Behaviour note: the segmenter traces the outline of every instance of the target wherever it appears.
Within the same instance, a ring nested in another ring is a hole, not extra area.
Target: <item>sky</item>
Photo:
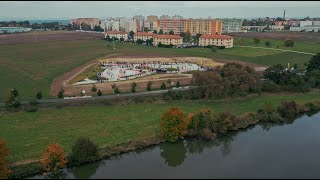
[[[172,16],[177,14],[187,18],[208,18],[209,16],[212,18],[244,18],[267,17],[282,17],[284,9],[286,9],[286,17],[320,17],[320,1],[237,1],[0,1],[0,20],[8,20],[55,19],[66,19],[82,17],[92,17],[104,19],[108,17],[131,17],[135,15],[142,15],[146,16],[151,15],[155,15],[159,16],[165,14]]]

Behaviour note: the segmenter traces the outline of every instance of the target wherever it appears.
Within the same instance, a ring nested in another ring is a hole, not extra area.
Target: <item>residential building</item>
[[[189,32],[192,34],[190,35],[203,34],[221,34],[222,32],[222,22],[221,20],[205,19],[196,19],[188,18],[190,19],[185,19],[184,22],[183,28],[184,28],[183,32]]]
[[[242,26],[242,30],[253,31],[262,31],[267,28],[267,25],[263,25],[265,26]]]
[[[243,30],[241,29],[243,20],[241,19],[232,18],[234,19],[227,18],[223,18],[225,19],[222,19],[222,33],[227,33],[240,32]]]
[[[232,48],[233,46],[233,37],[226,35],[220,35],[213,34],[209,35],[202,35],[199,39],[199,46],[206,46],[210,45],[217,46],[225,46],[225,48]]]
[[[116,31],[108,31],[106,32],[105,33],[105,38],[109,35],[110,38],[113,38],[114,37],[119,39],[120,41],[120,38],[123,38],[125,41],[128,40],[128,32]]]
[[[138,39],[140,39],[144,41],[146,41],[148,38],[149,40],[156,34],[150,33],[142,32],[138,32],[134,34],[134,39],[135,43]]]
[[[78,19],[73,19],[69,20],[70,25],[71,24],[74,24],[80,27],[81,30],[81,25],[83,24],[90,25],[91,30],[92,29],[96,26],[100,26],[101,22],[102,21],[98,18],[76,18]]]
[[[304,21],[300,21],[300,26],[298,27],[290,27],[290,31],[300,31],[315,32],[319,32],[320,30],[320,21],[313,21],[308,20]]]
[[[166,45],[170,45],[170,44],[174,45],[178,45],[183,43],[183,37],[182,37],[178,35],[160,35],[158,34],[153,36],[153,46],[157,46],[160,43]]]
[[[160,19],[169,19],[172,18],[168,15],[162,15],[161,14]]]
[[[159,19],[158,16],[153,15],[149,15],[148,17],[147,15],[147,21],[151,22],[156,21]]]
[[[184,20],[179,18],[177,19],[169,18],[171,19],[162,18],[164,19],[161,19],[157,20],[157,29],[155,29],[159,32],[161,30],[163,30],[163,32],[168,34],[171,31],[173,31],[175,35],[176,34],[180,35],[182,31],[183,33],[184,31],[184,27],[183,29],[184,24]]]

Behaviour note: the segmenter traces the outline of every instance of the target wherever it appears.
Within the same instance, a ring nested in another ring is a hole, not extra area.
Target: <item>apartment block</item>
[[[173,31],[175,35],[176,34],[180,35],[182,31],[183,33],[184,31],[184,20],[180,18],[176,19],[170,18],[171,19],[164,18],[162,19],[157,20],[157,29],[155,29],[159,32],[161,29],[164,33],[168,33],[167,34],[171,31]]]
[[[116,31],[109,31],[105,32],[105,38],[109,35],[110,38],[114,38],[113,37],[120,39],[120,38],[124,38],[125,41],[128,40],[128,32]]]
[[[166,45],[170,45],[170,44],[174,45],[178,45],[183,43],[183,37],[182,37],[178,35],[160,35],[158,34],[153,36],[153,46],[157,46],[160,43]]]
[[[98,18],[76,18],[78,19],[73,19],[69,20],[70,25],[71,24],[74,24],[81,27],[81,25],[82,23],[87,25],[91,25],[90,26],[92,30],[95,26],[100,26],[101,22],[102,21]]]
[[[138,32],[134,34],[134,39],[135,43],[138,39],[144,40],[145,41],[149,39],[149,40],[156,34],[150,33],[142,32]]]
[[[222,20],[222,33],[226,33],[241,32],[242,30],[242,24],[243,20],[241,19],[231,18],[233,19],[227,18],[223,19]]]
[[[202,35],[199,39],[199,46],[206,46],[210,45],[217,46],[225,46],[225,48],[232,48],[233,46],[233,37],[225,35],[219,35],[213,34],[215,35]]]
[[[195,19],[189,18],[191,19],[185,19],[184,22],[183,28],[184,28],[183,32],[189,32],[192,34],[190,35],[203,34],[221,34],[222,32],[222,22],[221,20],[205,19]]]

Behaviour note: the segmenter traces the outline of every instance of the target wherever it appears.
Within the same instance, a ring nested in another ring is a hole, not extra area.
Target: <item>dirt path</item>
[[[245,46],[240,46],[246,48],[251,48],[266,49],[280,51],[290,52],[303,54],[312,55],[317,55],[313,53],[312,53],[297,51],[289,50],[281,49],[271,48],[259,47]],[[234,46],[237,47],[241,47],[239,46]]]

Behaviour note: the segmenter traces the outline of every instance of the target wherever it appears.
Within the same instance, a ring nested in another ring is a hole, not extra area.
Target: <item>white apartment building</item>
[[[183,44],[183,37],[182,37],[178,35],[160,35],[158,34],[153,36],[153,46],[158,46],[159,43],[166,45],[171,45],[169,44],[176,45]]]
[[[109,35],[110,38],[113,38],[114,37],[119,39],[120,41],[120,38],[123,38],[125,41],[128,40],[128,32],[116,31],[108,31],[106,32],[105,33],[105,38]]]
[[[140,39],[144,41],[146,41],[148,38],[149,40],[156,34],[150,33],[142,32],[138,32],[134,34],[134,39],[135,43],[138,39]]]
[[[210,45],[217,46],[225,46],[225,48],[232,48],[233,46],[233,37],[225,35],[202,35],[199,39],[199,46],[206,46]]]

